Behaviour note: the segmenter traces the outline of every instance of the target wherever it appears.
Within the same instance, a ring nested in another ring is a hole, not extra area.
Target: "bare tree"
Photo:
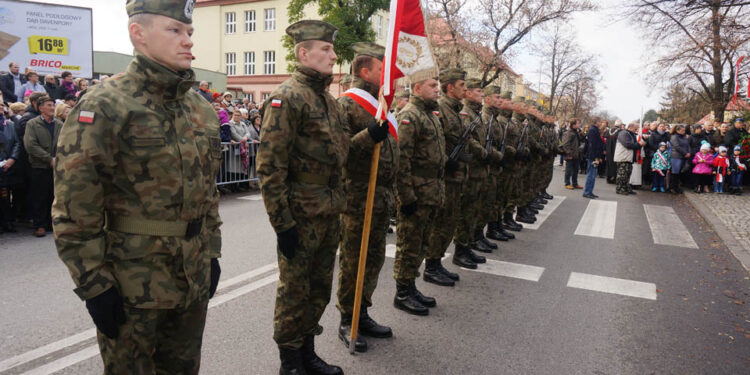
[[[559,95],[565,91],[569,91],[575,80],[580,79],[581,75],[577,74],[596,67],[596,58],[591,54],[585,53],[575,41],[575,37],[569,28],[563,22],[556,22],[550,35],[543,38],[534,48],[543,65],[542,74],[545,78],[549,87],[548,96],[549,108],[552,113],[556,114],[560,105]]]
[[[631,19],[646,29],[653,49],[659,54],[651,63],[652,72],[651,79],[654,83],[665,77],[672,83],[683,84],[702,100],[709,104],[718,118],[722,118],[735,86],[734,77],[735,63],[742,51],[747,52],[750,40],[750,29],[747,25],[750,14],[750,2],[733,0],[631,0],[629,6]]]
[[[466,36],[470,31],[467,25],[462,11],[468,0],[431,0],[429,6],[430,22],[428,23],[429,31],[432,36],[433,45],[444,46],[444,48],[437,48],[434,52],[438,64],[441,69],[452,67],[461,68],[463,64],[462,51],[466,46]]]
[[[590,69],[586,69],[576,70],[572,75],[570,80],[561,90],[557,105],[557,109],[556,116],[563,118],[568,118],[573,117],[585,119],[590,118],[592,113],[597,106],[600,97],[597,86],[601,78],[598,68],[594,66]]]

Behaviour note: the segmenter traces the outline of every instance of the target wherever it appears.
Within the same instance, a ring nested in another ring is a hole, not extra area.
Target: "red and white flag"
[[[374,117],[376,117],[377,113],[378,103],[377,99],[368,92],[358,88],[351,88],[342,95],[349,97],[353,100]],[[389,124],[389,132],[398,142],[398,124],[394,115],[388,111],[381,111],[381,118],[378,120],[387,120]]]
[[[394,83],[397,79],[406,77],[413,81],[437,76],[437,68],[432,53],[426,31],[424,14],[419,0],[391,0],[390,7],[390,19],[387,32],[386,51],[384,58],[381,79],[382,92],[389,109],[395,93]]]
[[[732,102],[736,104],[736,101],[740,86],[739,77],[740,64],[741,64],[745,57],[746,56],[740,56],[736,63],[735,76],[734,75],[735,85],[735,89],[734,96]],[[750,97],[750,89],[749,87],[748,96]],[[750,81],[748,85],[749,86],[750,86]]]

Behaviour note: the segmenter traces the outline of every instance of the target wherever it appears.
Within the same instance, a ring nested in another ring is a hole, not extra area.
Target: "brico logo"
[[[62,66],[62,62],[58,60],[33,59],[31,59],[30,64],[30,66],[35,67],[48,67],[59,68]]]

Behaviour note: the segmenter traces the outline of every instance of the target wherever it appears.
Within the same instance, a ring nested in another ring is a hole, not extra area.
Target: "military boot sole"
[[[451,286],[449,287],[455,286],[455,282],[446,276],[442,274],[435,275],[426,273],[423,274],[423,281],[431,283],[441,286]]]
[[[413,315],[424,316],[429,315],[429,309],[423,306],[420,308],[416,306],[414,308],[405,305],[405,302],[399,301],[398,298],[394,298],[394,307],[398,309],[406,312]]]

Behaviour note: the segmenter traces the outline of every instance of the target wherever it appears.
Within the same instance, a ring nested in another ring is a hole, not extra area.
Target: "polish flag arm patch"
[[[458,113],[462,116],[468,116],[468,113],[464,112],[463,112]]]
[[[78,122],[88,124],[92,124],[94,121],[95,116],[95,112],[89,111],[80,111],[78,119]]]
[[[433,111],[433,113],[435,116],[439,116],[440,112],[439,114],[439,111]]]
[[[405,119],[401,120],[402,125],[403,124],[407,124],[406,125],[410,124],[410,121],[408,119]]]
[[[271,107],[277,108],[281,108],[282,105],[282,101],[279,99],[273,99],[271,102]]]

